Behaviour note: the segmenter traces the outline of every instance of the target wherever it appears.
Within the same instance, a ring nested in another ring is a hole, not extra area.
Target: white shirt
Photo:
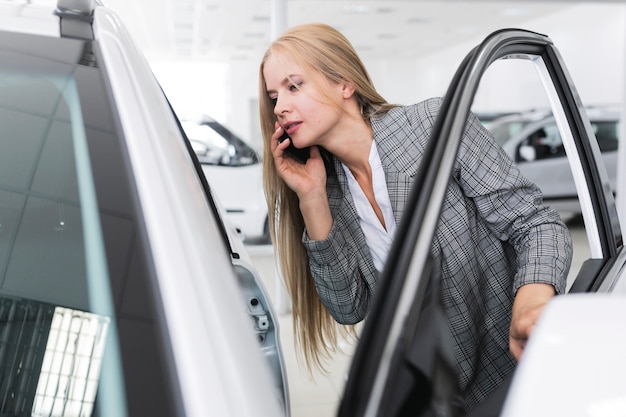
[[[386,183],[385,176],[375,142],[373,142],[368,159],[372,170],[374,196],[377,203],[382,212],[386,228],[381,223],[363,191],[348,167],[343,164],[342,165],[347,177],[349,188],[353,198],[359,218],[360,225],[364,233],[369,248],[372,255],[375,267],[378,271],[382,271],[385,262],[395,233],[396,227],[395,218],[393,213]]]

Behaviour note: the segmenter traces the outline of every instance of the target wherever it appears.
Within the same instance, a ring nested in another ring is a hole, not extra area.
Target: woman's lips
[[[286,123],[283,127],[286,132],[290,135],[295,132],[298,128],[301,122],[289,122],[291,123]]]

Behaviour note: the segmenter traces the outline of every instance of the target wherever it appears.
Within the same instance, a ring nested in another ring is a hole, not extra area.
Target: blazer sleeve
[[[327,189],[333,224],[330,234],[325,240],[319,241],[310,240],[305,231],[303,235],[303,243],[308,252],[310,268],[319,297],[326,308],[336,321],[342,324],[355,324],[364,319],[369,311],[371,299],[375,291],[378,275],[360,225],[357,213],[347,187],[342,187],[336,175],[328,178]]]
[[[567,279],[572,257],[572,243],[569,231],[556,211],[543,203],[543,197],[539,188],[523,176],[506,152],[496,143],[491,134],[482,124],[475,115],[470,115],[458,153],[453,175],[465,194],[474,201],[479,215],[493,234],[503,241],[507,241],[515,250],[517,267],[513,285],[513,294],[523,285],[531,283],[544,283],[553,285],[558,294],[565,292]]]

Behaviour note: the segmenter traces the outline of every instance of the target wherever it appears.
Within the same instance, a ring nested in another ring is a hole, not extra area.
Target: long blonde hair
[[[340,326],[331,316],[319,299],[309,267],[308,255],[302,243],[304,221],[300,211],[297,196],[277,174],[270,145],[276,119],[271,101],[267,93],[263,71],[265,63],[271,56],[278,60],[287,59],[297,63],[307,74],[316,71],[332,84],[348,80],[354,85],[356,98],[360,106],[364,119],[386,112],[393,107],[375,89],[366,68],[350,43],[340,32],[325,24],[306,24],[289,29],[271,44],[261,62],[259,74],[259,95],[260,119],[264,145],[263,174],[264,188],[268,206],[269,230],[276,251],[287,290],[291,299],[295,341],[300,346],[309,370],[314,363],[319,369],[324,370],[324,362],[338,347],[338,336],[355,335],[354,326]]]

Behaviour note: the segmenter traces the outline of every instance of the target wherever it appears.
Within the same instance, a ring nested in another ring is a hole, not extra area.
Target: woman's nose
[[[288,102],[285,97],[282,98],[277,96],[274,108],[274,112],[277,116],[285,112],[287,112],[289,107]]]

